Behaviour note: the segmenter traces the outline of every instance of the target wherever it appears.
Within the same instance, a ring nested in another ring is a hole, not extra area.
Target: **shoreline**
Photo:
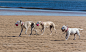
[[[28,9],[14,8],[0,8],[0,15],[32,15],[36,16],[34,15],[39,16],[86,16],[86,12],[80,11],[70,11],[56,10],[49,10],[35,9]]]

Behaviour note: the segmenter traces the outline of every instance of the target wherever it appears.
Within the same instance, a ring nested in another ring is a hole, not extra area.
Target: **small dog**
[[[20,23],[21,27],[21,31],[19,36],[19,38],[22,32],[24,27],[26,29],[25,34],[27,34],[27,31],[30,26],[31,26],[31,31],[30,36],[32,34],[32,30],[34,30],[36,33],[37,35],[37,30],[35,28],[35,23],[31,21],[22,22],[21,19],[19,22],[18,20],[15,24],[17,27]]]
[[[66,34],[66,37],[65,35],[66,41],[70,35],[74,34],[74,41],[76,38],[75,34],[79,35],[79,39],[80,39],[80,35],[79,30],[83,30],[84,29],[76,28],[68,28],[67,26],[63,25],[61,29],[63,33],[65,30]]]
[[[38,26],[41,25],[42,27],[41,33],[43,29],[43,33],[41,34],[42,36],[44,32],[46,27],[50,27],[51,34],[50,35],[52,34],[51,28],[55,28],[54,29],[56,32],[55,25],[53,22],[49,21],[45,22],[39,21],[35,24]]]

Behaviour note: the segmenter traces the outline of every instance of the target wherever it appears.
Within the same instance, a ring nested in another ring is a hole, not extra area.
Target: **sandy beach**
[[[0,16],[0,52],[86,52],[86,17],[84,16],[79,16],[81,17],[77,16]],[[50,35],[49,36],[50,32],[49,28],[46,28],[44,34],[45,35],[41,35],[41,26],[37,27],[39,26],[36,27],[39,32],[38,31],[38,35],[35,35],[35,34],[34,30],[33,33],[30,37],[29,35],[31,31],[30,32],[30,27],[29,30],[28,29],[27,34],[25,34],[25,28],[23,31],[21,37],[18,37],[20,33],[21,29],[20,24],[19,26],[15,26],[15,24],[18,20],[22,20],[23,22],[28,21],[32,21],[36,23],[38,21],[50,21],[54,22],[57,26],[56,25],[57,33],[55,34],[54,30],[53,33],[54,34]],[[74,39],[74,35],[70,35],[68,40],[66,42],[65,39],[65,34],[61,31],[61,27],[64,25],[68,25],[68,27],[75,28],[82,28],[85,30],[81,31],[80,32],[81,35],[80,40],[78,35],[76,35],[76,40],[72,40]]]

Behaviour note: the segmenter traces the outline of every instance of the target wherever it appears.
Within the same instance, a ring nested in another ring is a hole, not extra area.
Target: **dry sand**
[[[0,52],[86,52],[86,17],[70,16],[0,16]],[[20,33],[21,29],[21,28],[22,27],[18,26],[19,27],[15,26],[15,24],[18,20],[22,20],[23,22],[26,21],[34,21],[36,23],[38,21],[51,21],[55,23],[55,24],[59,26],[56,26],[57,32],[57,33],[56,35],[54,31],[52,35],[48,35],[50,34],[50,32],[49,28],[46,28],[44,34],[45,35],[40,35],[41,33],[40,28],[41,30],[41,27],[37,27],[38,32],[39,30],[38,36],[37,34],[36,36],[34,31],[33,34],[30,36],[29,37],[30,31],[30,27],[27,33],[26,35],[25,32],[25,28],[23,31],[21,37],[18,37]],[[74,36],[75,35],[71,35],[67,41],[65,41],[65,34],[63,34],[62,30],[61,32],[61,27],[64,25],[68,25],[68,27],[73,27],[82,28],[85,30],[81,31],[80,32],[81,36],[80,40],[78,35],[76,35],[76,40],[73,40]]]

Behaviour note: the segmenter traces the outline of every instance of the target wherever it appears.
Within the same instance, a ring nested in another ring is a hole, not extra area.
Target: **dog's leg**
[[[56,33],[58,32],[56,30],[54,25],[55,34]]]
[[[80,38],[80,33],[78,31],[77,35],[79,36],[79,40]]]
[[[25,35],[26,33],[27,35],[27,31],[29,27],[30,26],[26,27]]]
[[[35,23],[31,23],[31,31],[30,35],[31,35],[33,30],[35,30]]]
[[[32,34],[33,28],[31,28],[31,32],[29,36]]]
[[[31,35],[33,30],[37,31],[32,27],[31,26],[31,31],[30,35]]]
[[[79,37],[80,40],[80,35],[79,31],[80,30],[76,31],[76,33]]]
[[[23,28],[21,28],[21,31],[19,36],[19,38],[23,30]]]
[[[76,38],[76,35],[74,33],[74,39],[73,40],[77,39]]]
[[[41,34],[44,29],[44,26],[42,26],[41,32]]]
[[[30,34],[31,36],[33,29],[37,35],[37,30],[35,28],[35,24],[33,24],[35,23],[31,24],[31,32]]]
[[[53,24],[53,27],[55,31],[56,34],[57,32],[55,28],[55,24]]]
[[[43,32],[41,35],[43,35],[45,30],[45,27],[42,28]]]
[[[43,26],[41,30],[41,33],[44,28]]]
[[[70,34],[68,31],[67,35],[66,40],[69,38]]]
[[[37,36],[37,31],[34,27],[34,30]]]
[[[51,28],[52,30],[52,26],[50,26],[51,35],[50,33],[51,36],[52,33]]]
[[[37,31],[35,27],[33,29],[37,35]]]
[[[26,28],[25,34],[27,34],[27,32],[28,28]]]
[[[35,32],[37,36],[37,30],[35,28]]]
[[[31,31],[30,36],[32,33],[33,28],[31,26]]]
[[[80,38],[80,33],[79,35],[79,40]]]
[[[67,37],[67,33],[65,37],[66,39]]]

